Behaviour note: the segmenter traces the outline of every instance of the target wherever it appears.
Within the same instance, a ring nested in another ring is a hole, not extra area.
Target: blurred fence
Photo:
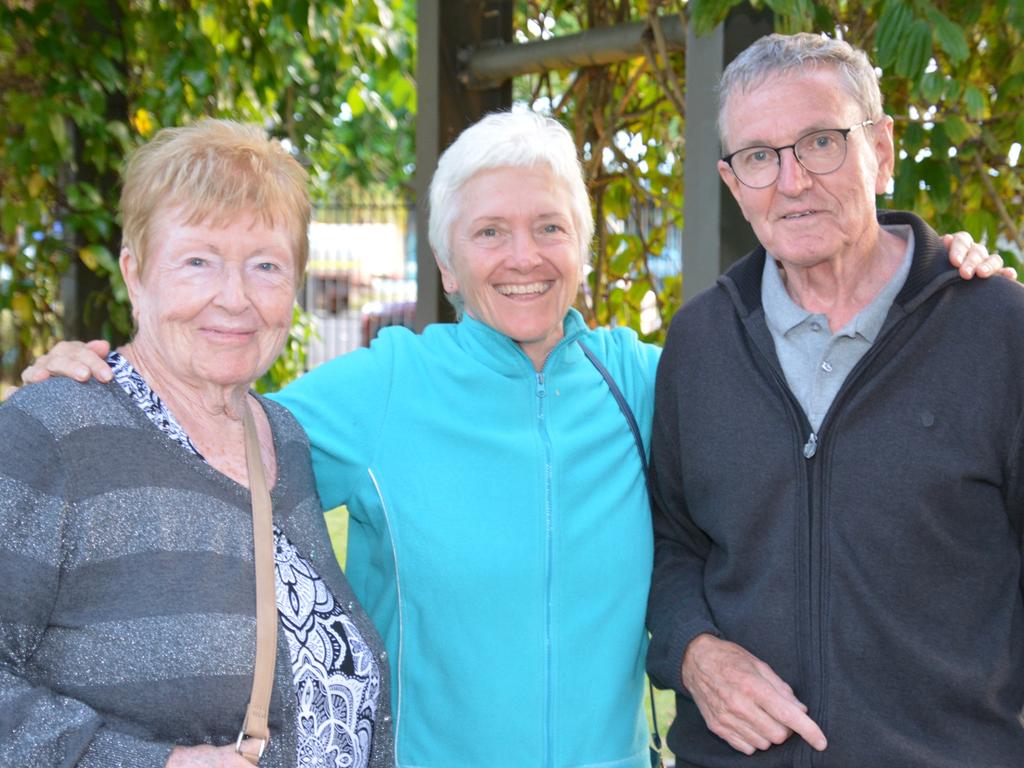
[[[363,195],[338,199],[316,207],[310,230],[310,252],[305,284],[299,298],[301,306],[311,314],[316,335],[308,350],[307,369],[336,356],[368,344],[382,326],[398,324],[412,326],[415,312],[416,280],[415,240],[415,209],[412,202],[395,197]]]

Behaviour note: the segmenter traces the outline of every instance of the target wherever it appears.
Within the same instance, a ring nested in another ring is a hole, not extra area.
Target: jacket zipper
[[[551,619],[552,615],[553,563],[553,514],[551,449],[550,436],[546,427],[544,403],[546,395],[546,386],[543,370],[536,373],[536,388],[538,428],[544,448],[544,486],[546,559],[545,560],[545,606],[544,629],[545,667],[544,733],[544,766],[552,766],[553,754],[553,731],[551,722],[553,714],[553,659]]]
[[[808,434],[800,450],[807,463],[808,544],[810,548],[809,607],[817,602],[816,621],[812,621],[811,632],[812,645],[816,645],[817,664],[811,663],[812,668],[817,665],[817,677],[821,685],[818,707],[812,717],[823,729],[827,726],[819,721],[823,712],[826,698],[826,680],[824,634],[824,572],[825,523],[824,518],[824,487],[827,465],[822,435],[827,434],[825,427],[837,418],[855,385],[875,359],[881,354],[907,316],[903,316],[883,331],[851,370],[829,407],[817,431],[812,428],[781,372],[763,352],[758,344],[752,344],[760,352],[772,376],[789,403],[796,422],[797,436]],[[815,754],[807,744],[799,743],[794,746],[794,765],[801,764],[811,766],[817,762]],[[816,575],[817,579],[816,602],[813,587]],[[813,529],[815,520],[819,521],[817,530]],[[818,546],[812,546],[816,537]],[[820,461],[814,460],[821,453]]]

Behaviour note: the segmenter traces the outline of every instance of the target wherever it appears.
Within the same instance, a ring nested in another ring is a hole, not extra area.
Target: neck
[[[137,339],[118,349],[167,405],[178,420],[197,421],[207,425],[225,422],[239,422],[242,417],[241,408],[247,407],[248,387],[245,383],[227,386],[205,381],[196,381],[174,374],[163,364],[159,355],[153,354],[144,342]]]
[[[856,249],[810,266],[797,265],[781,262],[779,266],[782,280],[791,298],[806,311],[826,315],[833,333],[844,326],[875,298],[900,267],[907,244],[897,236],[877,226],[857,243]]]

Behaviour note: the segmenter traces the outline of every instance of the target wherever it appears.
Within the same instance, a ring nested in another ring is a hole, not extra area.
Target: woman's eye
[[[565,228],[558,224],[552,224],[544,225],[543,232],[547,234],[554,234],[564,232]]]
[[[257,265],[257,270],[265,272],[270,272],[277,271],[279,268],[277,264],[270,262],[262,262]]]
[[[498,233],[496,228],[488,227],[480,230],[479,235],[486,238],[496,237]]]

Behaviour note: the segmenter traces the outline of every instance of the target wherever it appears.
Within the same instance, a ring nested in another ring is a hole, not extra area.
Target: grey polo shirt
[[[831,335],[827,315],[811,313],[799,306],[788,294],[775,261],[769,254],[765,261],[762,280],[762,302],[767,323],[774,341],[777,355],[789,386],[808,418],[813,430],[817,432],[826,413],[846,377],[876,339],[893,301],[905,283],[911,265],[914,248],[912,227],[901,225],[884,228],[907,242],[906,251],[901,265],[875,298],[835,334]]]

